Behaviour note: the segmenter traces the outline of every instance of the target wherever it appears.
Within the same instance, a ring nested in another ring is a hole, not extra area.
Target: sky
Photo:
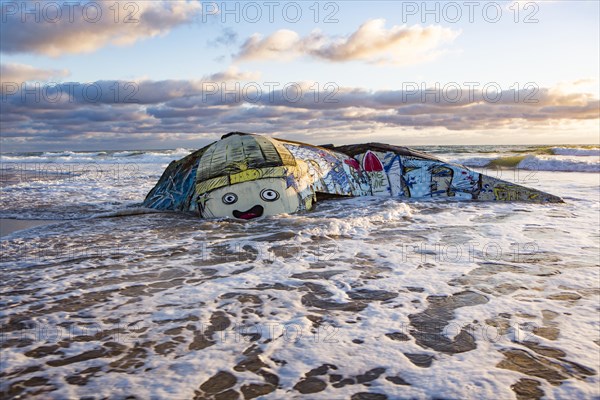
[[[199,148],[233,130],[316,143],[344,144],[376,141],[404,145],[491,144],[596,144],[600,143],[599,1],[320,1],[66,1],[0,1],[0,151],[93,150]]]

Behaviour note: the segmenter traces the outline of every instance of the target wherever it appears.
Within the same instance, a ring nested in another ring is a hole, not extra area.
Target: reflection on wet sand
[[[520,399],[539,398],[568,381],[581,386],[582,393],[592,393],[598,367],[564,349],[569,314],[581,313],[599,295],[590,288],[552,285],[551,279],[561,273],[556,263],[564,254],[543,252],[521,255],[519,261],[509,257],[449,263],[434,259],[431,251],[420,247],[405,257],[394,258],[403,248],[387,244],[385,230],[397,233],[407,228],[405,219],[390,220],[383,229],[372,229],[367,219],[332,227],[328,219],[317,213],[305,216],[267,220],[251,224],[192,220],[178,215],[149,215],[72,222],[43,239],[19,236],[3,241],[2,329],[2,392],[5,398],[33,396],[63,397],[113,393],[124,398],[183,397],[201,399],[286,398],[304,394],[310,398],[390,399],[401,396],[426,397],[427,390],[441,370],[461,369],[469,373],[501,376],[499,389]],[[419,230],[419,218],[413,217],[416,233],[451,238],[460,230],[452,226]],[[471,240],[472,233],[464,233],[458,242]]]

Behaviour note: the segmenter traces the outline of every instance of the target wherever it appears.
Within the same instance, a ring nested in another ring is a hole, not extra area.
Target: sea
[[[223,219],[203,220],[192,214],[146,210],[140,204],[170,162],[182,158],[196,149],[15,153],[3,153],[0,158],[0,217],[4,224],[36,221],[41,225],[4,233],[0,240],[0,397],[54,399],[431,399],[599,399],[600,394],[600,145],[418,146],[414,148],[493,176],[561,196],[565,204],[504,203],[369,197],[319,201],[311,211],[244,222]]]

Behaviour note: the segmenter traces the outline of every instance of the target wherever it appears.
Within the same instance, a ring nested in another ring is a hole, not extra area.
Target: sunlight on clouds
[[[203,79],[204,81],[223,82],[239,82],[255,80],[260,78],[261,74],[260,72],[241,72],[238,68],[234,66],[230,66],[224,71],[213,74]]]
[[[443,44],[451,42],[458,36],[460,32],[438,26],[423,27],[419,25],[409,26],[394,26],[388,30],[385,29],[385,19],[374,19],[366,22],[348,38],[332,40],[309,51],[313,55],[331,61],[344,61],[359,60],[378,63],[403,64],[410,64],[412,57],[420,61],[431,51]]]
[[[290,30],[282,29],[264,38],[259,34],[252,35],[243,45],[238,58],[245,60],[276,59],[283,60],[290,60],[300,55],[300,50],[301,40],[299,35],[295,32]]]
[[[562,82],[558,82],[552,89],[558,94],[577,94],[581,93],[586,92],[591,96],[593,95],[590,93],[600,93],[600,80],[593,78],[585,78],[572,81]]]
[[[67,69],[58,70],[42,69],[36,68],[30,65],[15,63],[8,63],[6,64],[0,64],[0,81],[5,82],[20,83],[28,81],[47,81],[53,78],[65,77],[70,75],[70,71]]]
[[[360,61],[378,64],[406,65],[428,61],[437,57],[444,52],[438,47],[453,41],[461,32],[439,26],[393,26],[389,29],[385,29],[385,19],[374,19],[365,22],[351,35],[344,37],[329,36],[317,30],[305,37],[300,37],[296,32],[289,30],[279,30],[266,37],[256,34],[252,35],[242,46],[237,58],[239,60],[257,60],[276,59],[286,61],[303,56],[335,62]]]
[[[200,3],[195,1],[179,1],[175,2],[159,1],[132,2],[137,8],[133,16],[138,22],[125,23],[128,13],[122,10],[116,22],[113,13],[109,8],[113,3],[97,3],[104,16],[94,23],[82,18],[81,9],[74,13],[75,17],[71,23],[66,15],[54,23],[44,22],[38,24],[32,16],[22,23],[20,13],[2,16],[6,19],[0,26],[3,41],[2,52],[9,54],[20,53],[32,53],[55,57],[61,56],[65,54],[88,53],[110,44],[122,46],[130,45],[142,39],[166,34],[172,29],[180,25],[192,22],[202,9]],[[22,2],[20,6],[29,9],[34,9],[36,2]]]
[[[559,131],[579,129],[581,138],[588,137],[588,132],[598,132],[598,98],[589,93],[565,93],[559,87],[539,88],[535,101],[515,101],[513,91],[505,91],[501,101],[493,102],[478,100],[470,102],[466,96],[460,101],[435,101],[419,93],[390,90],[375,91],[358,87],[341,87],[336,93],[334,102],[326,102],[322,93],[317,102],[311,80],[299,83],[303,93],[298,99],[279,88],[271,92],[265,91],[259,96],[250,95],[251,100],[217,91],[208,96],[203,85],[209,79],[220,76],[233,79],[252,75],[232,69],[196,80],[137,81],[136,103],[119,102],[109,90],[117,85],[124,88],[124,81],[98,81],[93,83],[102,89],[103,96],[92,101],[75,92],[75,96],[69,96],[66,87],[62,103],[42,96],[40,100],[14,93],[7,95],[1,111],[4,138],[28,138],[38,143],[70,141],[85,138],[94,138],[99,140],[108,134],[133,135],[172,133],[187,138],[201,134],[221,134],[236,130],[271,134],[295,132],[299,139],[315,135],[320,141],[327,137],[332,141],[355,140],[366,135],[375,135],[379,138],[385,130],[394,129],[400,136],[405,130],[420,131],[431,140],[436,140],[434,132],[446,132],[445,139],[476,137],[490,141],[500,129],[509,137],[519,131],[544,131],[548,139],[556,140]],[[479,99],[482,93],[476,92],[474,98]]]

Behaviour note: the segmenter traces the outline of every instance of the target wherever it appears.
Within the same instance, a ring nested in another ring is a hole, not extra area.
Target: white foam
[[[36,376],[49,377],[57,389],[46,395],[58,398],[78,398],[92,393],[100,397],[125,397],[133,393],[142,398],[191,398],[202,383],[221,369],[238,375],[238,386],[249,383],[265,384],[261,376],[232,369],[252,344],[229,331],[214,334],[215,345],[197,351],[188,347],[197,331],[210,325],[211,314],[223,311],[233,323],[262,327],[262,338],[257,342],[266,370],[278,375],[282,387],[264,398],[286,398],[299,394],[292,388],[308,371],[325,363],[337,365],[335,373],[350,377],[380,366],[387,371],[369,387],[356,384],[334,389],[326,376],[327,390],[309,395],[315,399],[348,398],[360,391],[386,393],[391,398],[515,398],[511,386],[524,377],[538,380],[547,398],[597,398],[599,377],[570,378],[558,385],[497,366],[505,358],[499,351],[512,347],[534,354],[523,345],[528,339],[565,352],[565,359],[596,369],[600,363],[597,345],[598,263],[598,174],[541,170],[520,175],[513,169],[498,177],[541,189],[565,198],[566,204],[485,203],[446,201],[404,201],[381,198],[352,198],[318,203],[314,211],[242,223],[220,220],[204,221],[177,213],[147,213],[133,205],[139,204],[163,171],[166,154],[156,153],[156,163],[141,163],[132,175],[84,172],[58,181],[26,181],[2,188],[1,212],[16,217],[116,217],[80,219],[51,227],[36,227],[2,240],[2,299],[1,324],[27,316],[41,326],[65,328],[67,321],[80,329],[92,326],[109,333],[117,324],[123,335],[88,341],[69,341],[69,347],[38,359],[24,355],[27,351],[59,342],[48,337],[20,347],[8,344],[3,350],[2,373],[26,366],[41,366],[41,370],[22,377],[5,377],[6,385]],[[445,333],[454,338],[460,326],[471,328],[478,348],[451,356],[417,344],[411,333],[410,316],[424,312],[432,303],[428,297],[454,294],[468,290],[486,296],[488,302],[456,309]],[[327,300],[343,304],[353,301],[349,293],[356,289],[384,290],[398,295],[389,301],[371,301],[363,311],[322,310],[306,304],[307,282],[333,295]],[[109,372],[127,353],[53,367],[48,362],[104,347],[105,342],[116,342],[145,354],[129,372]],[[556,341],[532,333],[530,328],[549,324],[542,316],[548,310],[555,312]],[[90,367],[103,367],[83,386],[68,384],[64,378]],[[430,354],[435,357],[430,368],[420,368],[408,360],[404,353]],[[225,293],[254,294],[262,303],[254,313],[252,301],[241,303]],[[284,326],[296,326],[304,333],[299,341],[286,340],[280,328]],[[507,332],[493,334],[489,320],[502,320],[510,326]],[[306,314],[323,318],[318,338]],[[412,386],[394,385],[383,376],[401,375]],[[404,332],[410,340],[401,343],[385,336],[391,332]],[[254,289],[261,285],[285,285],[300,290]],[[581,296],[578,300],[552,299],[563,291]],[[172,353],[160,354],[157,346],[169,342],[173,344]],[[541,162],[562,161],[561,156],[537,156]],[[326,328],[335,328],[334,342],[328,341]],[[338,271],[327,279],[310,275]],[[280,330],[266,341],[269,327]],[[501,156],[475,155],[487,160]]]
[[[58,152],[47,152],[39,154],[13,154],[9,153],[0,155],[0,162],[5,163],[69,163],[67,164],[82,163],[113,164],[120,163],[141,163],[145,164],[160,163],[167,163],[184,157],[190,154],[193,150],[183,148],[179,148],[174,150],[154,151],[129,151],[107,152],[74,152],[70,151]]]
[[[576,155],[566,155],[562,156],[558,155],[554,156],[550,155],[528,155],[516,165],[516,168],[534,171],[553,171],[576,172],[600,172],[600,158],[593,156],[586,156],[581,153]],[[493,154],[489,155],[474,157],[466,156],[452,157],[451,162],[464,165],[468,167],[481,168],[485,167],[494,161],[506,157],[506,155]]]
[[[584,157],[578,154],[577,158],[557,156],[535,156],[529,155],[518,164],[517,168],[528,170],[541,171],[558,171],[581,172],[600,172],[600,160],[596,157]]]
[[[552,152],[556,155],[579,156],[591,156],[600,157],[600,148],[583,148],[561,147],[552,147]]]

